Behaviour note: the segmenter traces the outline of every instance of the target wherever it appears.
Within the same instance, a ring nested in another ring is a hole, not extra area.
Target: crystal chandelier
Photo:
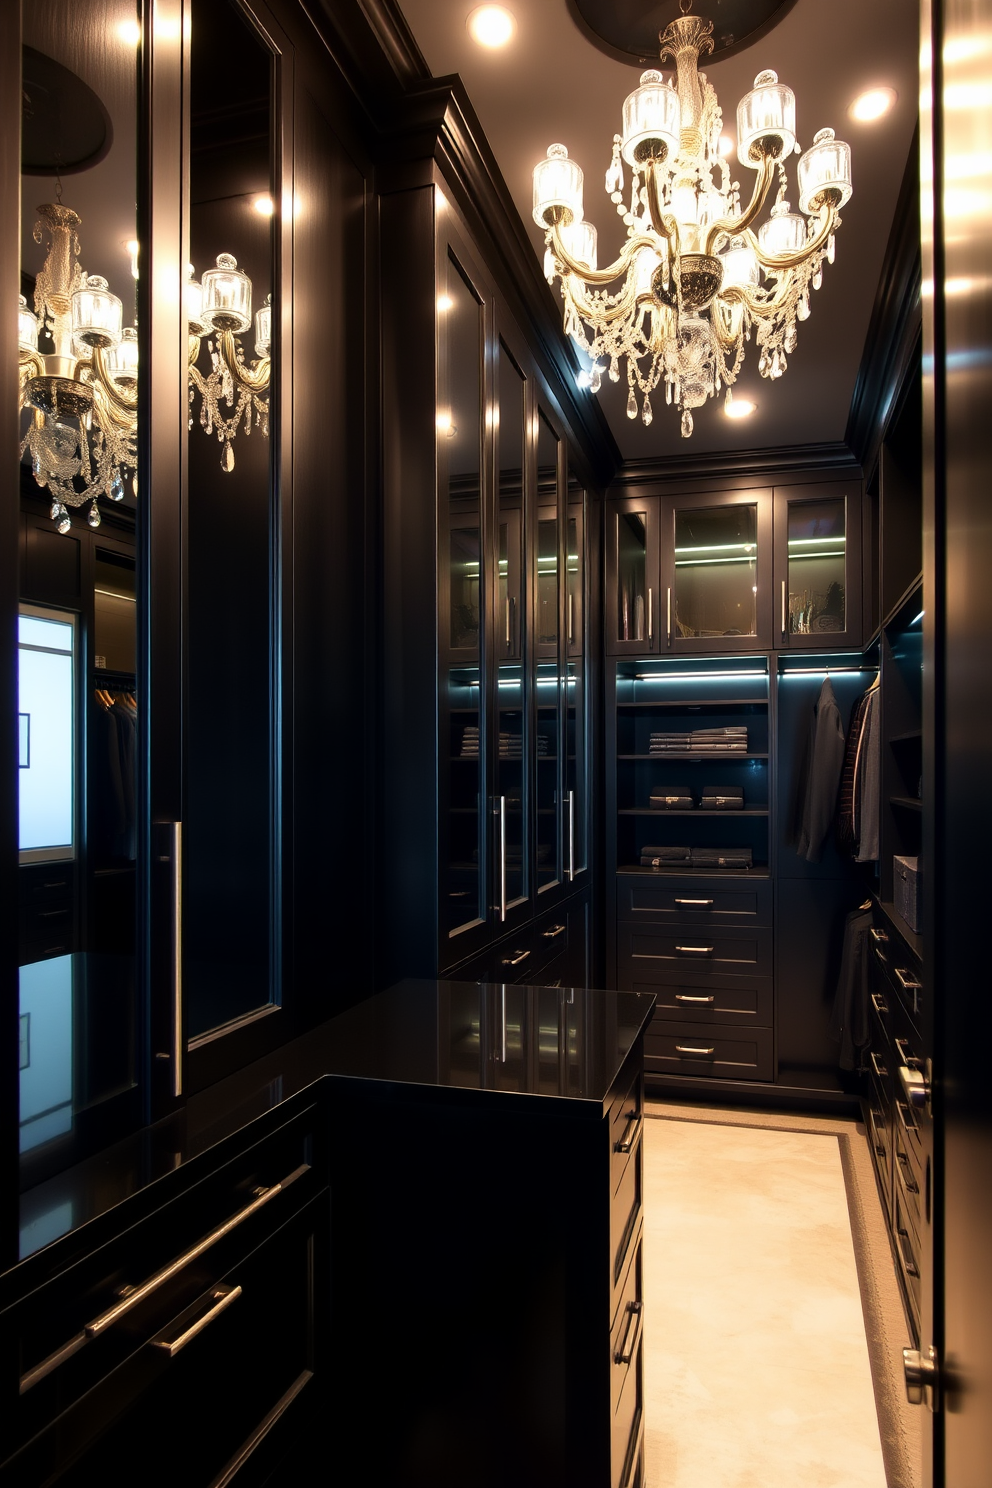
[[[739,163],[758,174],[746,207],[720,148],[722,114],[713,87],[698,70],[699,56],[713,50],[712,22],[686,13],[689,4],[681,0],[682,15],[661,32],[661,60],[673,59],[676,73],[666,84],[660,71],[648,70],[623,105],[623,135],[616,135],[605,187],[627,227],[627,238],[615,263],[598,270],[596,229],[583,218],[583,172],[558,143],[534,169],[533,217],[546,231],[545,274],[552,284],[557,277],[564,302],[564,329],[592,362],[584,383],[598,392],[604,370],[615,383],[626,358],[629,418],[640,416],[646,426],[653,420],[651,396],[664,381],[666,402],[681,409],[681,435],[693,433],[693,411],[725,388],[727,405],[753,331],[761,376],[778,379],[797,343],[797,323],[810,314],[810,291],[820,288],[824,260],[834,262],[834,233],[851,190],[850,147],[823,128],[798,162],[799,214],[789,204],[785,159],[797,152],[795,95],[770,71],[761,72],[737,108]],[[777,192],[767,221],[753,229],[777,180]],[[624,161],[633,175],[629,203],[624,203]]]
[[[85,274],[78,262],[80,216],[60,202],[41,205],[33,236],[40,245],[47,238],[47,255],[35,285],[33,312],[19,296],[18,336],[20,407],[31,414],[20,452],[29,453],[35,481],[52,495],[51,515],[61,533],[71,530],[70,510],[90,503],[87,519],[91,527],[100,526],[99,495],[122,501],[129,475],[135,492],[138,365],[137,327],[122,327],[123,305],[102,276]],[[249,432],[253,414],[264,435],[269,431],[266,394],[270,381],[271,296],[255,315],[255,362],[246,366],[238,336],[251,326],[251,282],[230,255],[223,254],[197,284],[190,265],[186,294],[189,346],[190,404],[198,391],[202,401],[200,421],[207,433],[216,433],[223,446],[221,464],[226,472],[235,467],[231,442],[241,424]],[[197,366],[204,336],[208,338],[209,369],[205,376]],[[53,350],[39,350],[42,335]]]

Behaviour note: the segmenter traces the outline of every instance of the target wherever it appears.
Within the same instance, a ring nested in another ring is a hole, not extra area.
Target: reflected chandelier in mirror
[[[39,205],[34,240],[47,245],[46,259],[36,278],[33,312],[22,294],[19,299],[18,331],[20,407],[31,415],[20,453],[29,452],[35,481],[52,494],[51,516],[62,534],[71,528],[70,509],[90,503],[87,519],[91,527],[100,526],[99,495],[122,501],[129,474],[135,489],[138,365],[137,327],[123,327],[123,305],[102,276],[87,274],[79,265],[81,216],[60,201]],[[247,365],[238,337],[252,326],[252,284],[231,255],[223,253],[198,284],[191,265],[185,294],[189,337],[189,400],[201,395],[200,425],[222,443],[222,469],[232,471],[235,461],[231,443],[241,425],[248,434],[252,420],[267,436],[272,306],[270,295],[254,317],[256,360]],[[205,336],[211,364],[205,376],[197,366]]]

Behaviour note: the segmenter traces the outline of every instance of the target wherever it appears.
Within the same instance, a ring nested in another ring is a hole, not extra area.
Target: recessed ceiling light
[[[728,157],[735,152],[735,143],[732,137],[726,133],[720,136],[719,147],[720,154],[725,157]]]
[[[472,38],[479,44],[488,48],[500,48],[509,42],[515,31],[515,19],[511,12],[499,5],[484,5],[472,10],[467,19],[467,27]]]
[[[756,404],[749,400],[741,398],[734,398],[725,408],[726,416],[732,419],[743,419],[748,417],[756,411]]]
[[[257,213],[263,216],[272,216],[274,212],[274,203],[271,197],[266,195],[262,195],[255,198],[252,204]]]
[[[897,92],[890,87],[879,87],[867,91],[858,96],[850,106],[849,113],[851,118],[860,122],[872,122],[882,117],[890,111],[897,99]]]

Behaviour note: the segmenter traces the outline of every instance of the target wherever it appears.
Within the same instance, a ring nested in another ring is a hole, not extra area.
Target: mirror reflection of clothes
[[[101,690],[94,697],[91,719],[89,845],[95,862],[117,860],[134,861],[136,854],[135,772],[136,764],[136,709],[124,693],[111,693]]]

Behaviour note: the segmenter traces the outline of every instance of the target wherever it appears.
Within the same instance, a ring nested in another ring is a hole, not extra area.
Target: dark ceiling
[[[828,124],[852,146],[854,196],[843,212],[835,265],[828,267],[786,375],[775,383],[760,379],[751,347],[735,391],[758,405],[746,423],[727,420],[717,400],[697,412],[691,440],[682,440],[675,411],[660,406],[649,429],[625,416],[627,385],[605,382],[599,397],[624,458],[635,459],[843,441],[888,237],[916,123],[918,91],[917,9],[901,0],[798,0],[755,44],[704,66],[721,102],[727,132],[736,136],[736,105],[759,71],[772,67],[796,92],[800,145],[806,149],[816,131]],[[401,7],[434,75],[460,74],[538,254],[543,255],[543,237],[531,218],[531,170],[551,142],[562,141],[585,170],[585,214],[600,230],[600,262],[614,258],[625,232],[602,186],[625,95],[637,86],[640,64],[606,57],[581,30],[566,0],[504,0],[517,22],[514,39],[500,51],[485,51],[470,38],[465,25],[475,0],[400,0]],[[885,84],[898,91],[896,108],[881,122],[861,125],[848,118],[848,106],[864,89]]]

